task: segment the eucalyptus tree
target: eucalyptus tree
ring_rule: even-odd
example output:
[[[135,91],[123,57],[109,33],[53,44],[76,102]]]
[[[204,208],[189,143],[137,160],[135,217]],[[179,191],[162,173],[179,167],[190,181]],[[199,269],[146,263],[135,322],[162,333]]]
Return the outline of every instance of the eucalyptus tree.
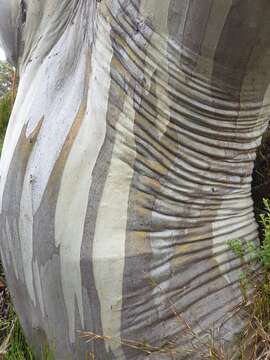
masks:
[[[17,97],[5,140],[1,163],[0,198],[1,226],[1,254],[14,302],[27,336],[37,352],[48,343],[59,359],[84,359],[87,352],[93,352],[97,359],[170,359],[173,351],[176,359],[188,359],[187,349],[206,335],[209,329],[216,329],[216,339],[231,351],[244,322],[239,313],[233,315],[233,310],[242,298],[238,280],[242,265],[226,245],[227,240],[257,241],[257,230],[251,196],[251,176],[257,147],[267,126],[269,114],[270,42],[270,6],[268,0],[100,0],[0,0],[0,29],[2,42],[10,62],[19,68],[20,80]],[[83,330],[99,336],[87,344],[81,336]]]

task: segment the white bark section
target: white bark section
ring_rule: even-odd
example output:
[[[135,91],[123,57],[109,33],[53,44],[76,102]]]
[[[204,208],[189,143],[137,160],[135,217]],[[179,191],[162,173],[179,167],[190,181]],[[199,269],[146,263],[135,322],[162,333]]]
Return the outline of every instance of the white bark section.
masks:
[[[69,325],[69,334],[71,343],[75,341],[75,318],[75,300],[77,300],[82,325],[84,323],[81,276],[80,264],[81,248],[88,202],[88,197],[92,181],[92,173],[102,145],[104,141],[106,132],[106,119],[109,89],[110,87],[110,66],[112,55],[112,50],[109,37],[110,31],[109,25],[99,18],[97,38],[92,56],[92,72],[89,85],[89,93],[88,104],[86,114],[65,166],[57,203],[55,222],[55,236],[56,246],[60,246],[61,270],[61,276],[64,296],[67,310]]]
[[[37,125],[41,118],[43,109],[42,102],[43,102],[42,97],[37,101],[33,105],[33,98],[35,98],[36,87],[37,87],[39,82],[42,81],[42,74],[39,73],[35,79],[32,84],[25,93],[21,90],[27,90],[22,88],[24,87],[19,87],[17,96],[16,100],[11,117],[9,121],[9,125],[7,131],[4,142],[3,149],[1,156],[0,169],[0,213],[2,213],[2,204],[3,194],[6,183],[8,173],[15,149],[22,131],[23,127],[27,121],[32,116],[37,119]]]
[[[135,148],[134,125],[135,111],[134,111],[131,97],[126,97],[124,107],[116,127],[116,137],[109,172],[106,181],[103,194],[99,208],[96,225],[93,249],[94,277],[100,303],[102,328],[104,336],[113,336],[114,340],[105,343],[108,351],[111,350],[117,359],[125,359],[119,342],[120,338],[123,283],[125,256],[126,227],[127,223],[129,193],[133,174],[133,165],[136,153]]]
[[[32,155],[30,161],[35,179],[33,186],[33,213],[35,214],[39,207],[53,169],[62,149],[71,127],[79,110],[83,96],[85,77],[85,56],[80,56],[79,62],[72,60],[75,62],[73,67],[70,66],[66,71],[70,71],[68,78],[64,78],[62,56],[67,57],[70,50],[68,43],[74,39],[71,32],[71,40],[66,34],[53,50],[52,54],[46,60],[44,67],[44,76],[40,80],[42,85],[46,81],[47,86],[46,93],[46,101],[44,101],[43,108],[45,119],[38,138],[38,143],[35,147]],[[37,118],[32,117],[28,124],[27,133],[29,133],[36,125]],[[49,73],[52,67],[56,72]],[[54,52],[58,55],[53,56]],[[45,105],[50,104],[50,106]]]
[[[23,266],[26,284],[28,290],[31,298],[35,306],[36,304],[36,297],[34,288],[33,267],[33,205],[32,201],[33,195],[33,184],[35,180],[32,174],[33,166],[31,161],[29,166],[27,167],[23,185],[20,206],[19,228],[22,256]],[[37,136],[43,121],[42,118],[34,130],[32,134],[29,134],[29,140]]]

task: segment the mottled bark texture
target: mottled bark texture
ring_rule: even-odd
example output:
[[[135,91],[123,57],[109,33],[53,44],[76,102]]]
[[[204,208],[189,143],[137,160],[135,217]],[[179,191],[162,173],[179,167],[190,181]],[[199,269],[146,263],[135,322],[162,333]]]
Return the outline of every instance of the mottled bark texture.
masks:
[[[243,325],[243,319],[230,313],[241,297],[238,282],[241,264],[229,250],[225,241],[239,238],[245,241],[257,241],[257,230],[251,197],[251,177],[256,150],[267,126],[270,100],[270,5],[268,0],[90,0],[0,0],[0,26],[3,45],[11,62],[19,64],[20,80],[17,98],[5,141],[1,164],[0,196],[1,226],[1,254],[15,306],[31,344],[39,351],[48,342],[59,359],[85,359],[86,352],[92,351],[98,360],[118,360],[171,359],[170,355],[148,354],[120,344],[125,339],[144,342],[160,347],[169,341],[175,341],[177,352],[175,359],[196,359],[196,355],[187,355],[186,350],[194,340],[184,324],[172,313],[171,304],[201,337],[210,329],[219,329],[218,340],[231,349],[235,335]],[[113,340],[100,340],[85,344],[80,335],[81,330],[89,330],[99,335],[112,336]]]

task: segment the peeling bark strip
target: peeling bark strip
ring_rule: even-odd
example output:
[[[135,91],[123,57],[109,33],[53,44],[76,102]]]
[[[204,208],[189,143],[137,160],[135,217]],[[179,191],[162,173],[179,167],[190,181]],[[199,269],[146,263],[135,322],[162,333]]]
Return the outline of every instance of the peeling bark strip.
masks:
[[[175,342],[176,359],[196,359],[196,355],[188,356],[186,350],[194,339],[185,326],[172,313],[171,304],[200,336],[211,328],[220,329],[219,338],[228,340],[228,349],[233,349],[234,335],[244,326],[241,317],[229,316],[241,297],[238,282],[241,266],[227,248],[226,241],[235,238],[257,242],[257,231],[251,197],[251,177],[256,150],[268,122],[270,106],[270,6],[268,0],[215,0],[211,1],[175,0],[0,0],[0,23],[1,41],[11,62],[18,64],[21,77],[18,94],[6,137],[1,161],[0,198],[1,254],[15,306],[30,341],[38,353],[46,343],[50,345],[57,359],[83,359],[91,350],[98,360],[132,360],[161,359],[160,354],[149,356],[141,350],[122,345],[128,340],[160,347],[171,341]],[[83,342],[80,331],[89,331],[106,338],[90,343]],[[169,354],[162,354],[162,360],[171,358]]]

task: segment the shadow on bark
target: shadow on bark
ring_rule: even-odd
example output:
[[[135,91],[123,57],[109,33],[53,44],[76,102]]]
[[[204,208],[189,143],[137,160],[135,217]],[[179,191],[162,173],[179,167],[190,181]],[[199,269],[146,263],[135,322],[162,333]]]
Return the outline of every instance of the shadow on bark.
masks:
[[[262,241],[263,237],[263,229],[262,225],[260,221],[260,214],[262,214],[264,210],[263,208],[263,198],[270,199],[270,125],[268,130],[265,134],[262,140],[262,143],[257,153],[257,158],[255,162],[254,170],[253,174],[252,191],[252,195],[254,203],[254,209],[257,221],[259,225],[260,240]]]

